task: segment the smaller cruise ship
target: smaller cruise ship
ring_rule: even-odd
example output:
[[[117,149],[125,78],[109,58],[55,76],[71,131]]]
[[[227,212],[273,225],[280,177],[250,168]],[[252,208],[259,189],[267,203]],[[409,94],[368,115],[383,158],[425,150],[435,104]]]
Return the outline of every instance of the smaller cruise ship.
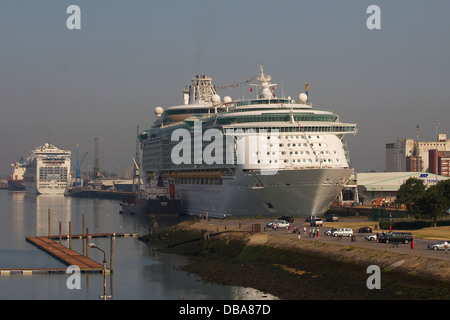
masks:
[[[25,172],[25,160],[22,158],[19,160],[10,165],[13,167],[13,173],[7,178],[9,191],[26,191],[23,179],[23,176]]]
[[[46,143],[42,146],[38,147],[32,151],[31,156],[27,159],[26,170],[23,177],[24,182],[27,192],[37,194],[64,194],[70,183],[70,159],[71,151],[61,149],[49,143]]]

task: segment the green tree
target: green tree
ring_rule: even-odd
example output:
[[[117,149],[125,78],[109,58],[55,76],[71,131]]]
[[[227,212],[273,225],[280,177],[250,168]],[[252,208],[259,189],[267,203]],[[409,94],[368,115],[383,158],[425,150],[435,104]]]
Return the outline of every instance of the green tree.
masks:
[[[420,197],[425,193],[426,187],[422,179],[415,178],[410,178],[404,182],[401,186],[398,191],[396,199],[396,203],[405,205],[407,210],[409,214],[414,214],[414,205]]]
[[[445,180],[447,181],[442,181],[435,185],[431,186],[417,199],[415,204],[413,204],[414,210],[418,218],[432,219],[435,227],[437,226],[437,220],[442,217],[448,215],[448,211],[450,204],[450,192],[449,194],[450,186],[450,180]]]
[[[441,180],[437,185],[439,189],[442,196],[442,198],[447,209],[447,210],[450,209],[450,179],[446,179],[448,180]]]

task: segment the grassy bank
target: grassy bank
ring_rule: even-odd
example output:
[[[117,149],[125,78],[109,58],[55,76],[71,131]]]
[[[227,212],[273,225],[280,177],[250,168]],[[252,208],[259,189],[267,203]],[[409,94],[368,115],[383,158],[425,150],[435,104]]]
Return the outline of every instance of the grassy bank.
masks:
[[[297,250],[290,243],[276,242],[277,239],[264,240],[262,235],[253,237],[246,232],[223,232],[215,235],[211,232],[207,234],[183,224],[160,233],[152,237],[140,238],[154,248],[169,253],[186,255],[190,257],[190,263],[179,268],[189,273],[195,273],[205,281],[226,285],[251,287],[284,299],[294,300],[299,299],[444,299],[450,299],[450,283],[391,271],[384,267],[381,277],[381,290],[369,290],[365,284],[370,275],[366,273],[367,265],[342,261],[336,258],[340,254],[317,254],[310,250]],[[361,255],[355,248],[348,246],[340,249],[350,254]],[[335,250],[323,243],[308,243],[312,246],[323,246],[320,251]]]

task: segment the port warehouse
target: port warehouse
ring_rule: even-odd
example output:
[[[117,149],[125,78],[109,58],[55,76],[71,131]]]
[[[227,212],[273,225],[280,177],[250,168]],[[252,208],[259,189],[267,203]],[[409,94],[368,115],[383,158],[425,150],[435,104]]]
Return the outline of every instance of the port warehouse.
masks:
[[[398,191],[401,185],[406,182],[410,178],[416,178],[422,180],[426,186],[434,185],[440,181],[449,179],[449,177],[442,176],[426,172],[372,172],[368,173],[357,173],[356,175],[357,193],[359,198],[359,202],[361,202],[365,205],[371,204],[376,199],[385,199],[386,202],[394,202]]]

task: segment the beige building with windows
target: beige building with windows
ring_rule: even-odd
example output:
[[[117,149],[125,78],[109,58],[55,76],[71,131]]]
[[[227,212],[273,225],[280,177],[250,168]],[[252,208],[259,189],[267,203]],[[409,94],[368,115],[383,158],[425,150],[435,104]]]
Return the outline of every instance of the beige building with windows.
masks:
[[[450,139],[447,139],[446,134],[438,134],[437,141],[431,142],[423,142],[412,139],[401,139],[394,143],[386,144],[386,172],[429,172],[429,158],[428,151],[437,149],[440,152],[450,151]]]

